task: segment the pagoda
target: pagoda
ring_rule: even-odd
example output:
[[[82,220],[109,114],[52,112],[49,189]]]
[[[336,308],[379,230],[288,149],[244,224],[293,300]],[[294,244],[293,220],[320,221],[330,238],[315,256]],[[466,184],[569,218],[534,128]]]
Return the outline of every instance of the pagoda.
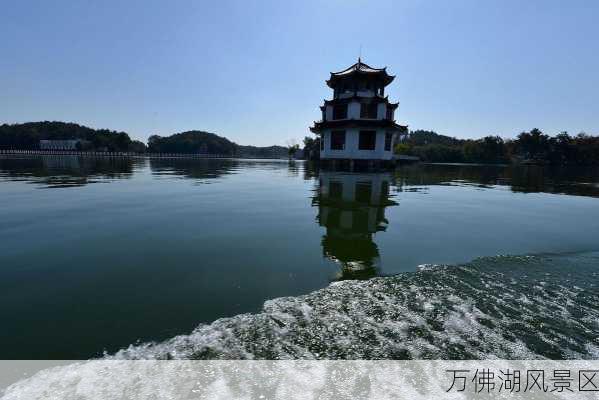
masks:
[[[399,204],[390,198],[390,189],[393,182],[393,177],[391,173],[348,173],[321,170],[315,195],[311,204],[318,207],[317,221],[319,225],[326,228],[326,232],[321,241],[323,256],[339,264],[340,270],[337,279],[366,279],[377,275],[381,265],[379,250],[377,245],[374,241],[374,235],[378,232],[383,232],[387,229],[388,221],[385,216],[385,208]]]
[[[385,87],[391,83],[395,77],[387,73],[386,68],[373,68],[362,62],[359,57],[357,63],[342,71],[332,73],[326,83],[333,91],[333,99],[324,101],[322,108],[322,120],[314,123],[310,130],[320,136],[320,160],[340,160],[349,161],[353,169],[354,161],[370,165],[392,160],[394,143],[398,140],[399,134],[406,131],[407,127],[395,123],[395,113],[399,103],[391,103],[385,93]]]

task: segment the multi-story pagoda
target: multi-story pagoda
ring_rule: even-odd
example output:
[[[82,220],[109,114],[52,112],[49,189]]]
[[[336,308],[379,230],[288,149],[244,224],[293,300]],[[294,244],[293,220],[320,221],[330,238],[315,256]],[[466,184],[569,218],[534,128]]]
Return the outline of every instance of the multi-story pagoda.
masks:
[[[332,73],[326,83],[333,91],[333,100],[325,100],[322,108],[322,120],[317,122],[310,128],[312,132],[320,136],[320,158],[324,160],[350,160],[352,167],[354,160],[379,162],[393,160],[393,147],[400,133],[405,131],[407,127],[395,123],[395,113],[399,103],[391,103],[385,95],[385,87],[391,83],[395,77],[388,74],[385,68],[372,68],[358,59],[358,62],[343,71]]]

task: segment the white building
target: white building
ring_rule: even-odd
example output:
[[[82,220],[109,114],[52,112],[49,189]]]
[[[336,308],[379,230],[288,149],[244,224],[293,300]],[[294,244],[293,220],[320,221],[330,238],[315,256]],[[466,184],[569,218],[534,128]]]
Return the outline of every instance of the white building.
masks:
[[[330,79],[326,81],[327,85],[334,90],[332,100],[326,100],[321,108],[322,112],[322,120],[314,123],[310,130],[319,135],[321,144],[320,153],[320,159],[385,161],[393,159],[393,148],[400,132],[405,131],[407,127],[395,123],[395,112],[398,107],[398,103],[390,103],[384,93],[385,87],[393,81],[394,77],[387,74],[386,68],[379,69],[370,67],[359,59],[357,63],[342,71],[331,74]]]
[[[39,146],[40,150],[80,150],[84,147],[90,143],[84,140],[78,139],[69,139],[67,140],[39,140]]]

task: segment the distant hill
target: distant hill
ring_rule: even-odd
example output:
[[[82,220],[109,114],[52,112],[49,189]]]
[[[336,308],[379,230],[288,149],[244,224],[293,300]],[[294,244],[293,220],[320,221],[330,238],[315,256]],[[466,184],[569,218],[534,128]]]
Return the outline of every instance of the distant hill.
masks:
[[[288,158],[288,150],[286,147],[274,145],[275,146],[263,147],[250,146],[238,145],[238,154],[240,157],[255,158]]]
[[[157,135],[153,135],[148,138],[148,151],[154,153],[171,153],[194,154],[202,153],[205,154],[216,154],[234,156],[237,151],[237,145],[228,139],[209,132],[199,131],[194,130],[175,134],[165,137]]]
[[[54,121],[42,121],[40,122],[31,122],[20,124],[6,124],[0,125],[0,149],[10,149],[33,150],[39,149],[39,144],[40,140],[64,140],[79,139],[88,141],[91,145],[91,149],[104,149],[110,151],[131,151],[145,148],[142,142],[132,141],[128,134],[124,132],[118,132],[105,129],[95,129],[79,125],[75,123],[70,123]]]
[[[238,157],[259,158],[276,158],[287,157],[287,148],[280,146],[259,147],[253,146],[239,145],[224,137],[208,132],[194,130],[175,134],[165,137],[154,135],[148,139],[148,151],[158,153],[211,154],[225,155]]]

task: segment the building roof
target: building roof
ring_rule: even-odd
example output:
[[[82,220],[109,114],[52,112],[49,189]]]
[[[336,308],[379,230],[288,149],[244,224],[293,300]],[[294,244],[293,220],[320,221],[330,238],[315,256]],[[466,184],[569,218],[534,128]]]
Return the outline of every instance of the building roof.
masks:
[[[336,82],[358,75],[366,76],[379,77],[385,85],[387,85],[392,82],[395,77],[386,73],[386,67],[382,68],[374,68],[362,62],[360,58],[358,58],[358,62],[349,67],[344,70],[337,72],[330,72],[330,79],[326,81],[327,85],[332,88]]]

